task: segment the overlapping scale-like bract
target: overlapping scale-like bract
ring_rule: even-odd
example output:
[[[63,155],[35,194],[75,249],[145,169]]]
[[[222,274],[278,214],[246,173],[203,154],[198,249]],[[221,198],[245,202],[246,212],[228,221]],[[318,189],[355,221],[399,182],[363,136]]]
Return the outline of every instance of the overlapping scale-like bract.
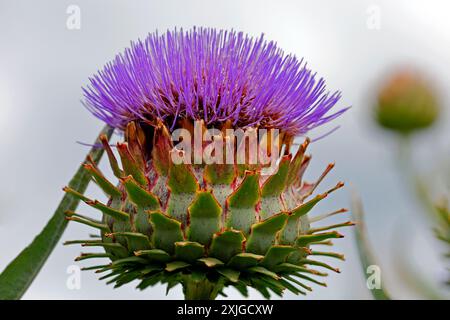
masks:
[[[339,270],[311,257],[324,256],[343,259],[340,254],[312,250],[313,246],[329,244],[330,239],[343,237],[333,229],[350,225],[351,222],[314,228],[311,224],[337,213],[347,211],[342,209],[324,216],[311,217],[310,213],[314,206],[332,192],[344,185],[340,183],[324,193],[312,196],[318,184],[332,167],[328,167],[316,183],[304,183],[302,176],[311,159],[305,153],[309,140],[303,143],[295,155],[287,154],[281,159],[276,173],[268,177],[262,177],[258,168],[238,168],[236,164],[213,164],[205,165],[173,164],[168,158],[167,153],[172,147],[168,128],[161,122],[152,132],[151,150],[147,150],[149,135],[142,134],[139,124],[130,122],[125,131],[126,142],[116,145],[122,164],[121,168],[107,141],[103,139],[113,171],[119,181],[119,185],[112,184],[91,160],[84,166],[91,174],[93,179],[109,198],[105,203],[91,200],[69,188],[65,189],[102,213],[102,220],[97,220],[72,212],[67,213],[68,219],[82,223],[99,230],[100,237],[87,240],[68,241],[68,244],[80,243],[84,246],[98,246],[104,248],[104,253],[84,253],[77,260],[92,258],[108,258],[110,263],[86,268],[107,274],[102,277],[119,286],[134,280],[139,280],[138,288],[142,289],[160,282],[167,283],[169,289],[178,283],[182,284],[187,298],[213,298],[227,286],[233,286],[246,296],[248,287],[253,287],[269,298],[269,290],[280,295],[287,289],[299,295],[311,289],[305,282],[325,285],[314,277],[326,276],[325,272],[313,268],[318,267],[338,272]]]

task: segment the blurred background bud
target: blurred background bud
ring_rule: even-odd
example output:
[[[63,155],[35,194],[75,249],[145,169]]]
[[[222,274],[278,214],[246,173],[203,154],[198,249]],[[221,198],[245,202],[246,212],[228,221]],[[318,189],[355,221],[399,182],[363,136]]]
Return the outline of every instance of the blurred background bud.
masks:
[[[440,108],[436,97],[431,86],[419,73],[408,70],[401,70],[392,74],[382,86],[378,94],[375,117],[379,125],[387,129],[406,134],[429,127],[434,123],[439,115]]]

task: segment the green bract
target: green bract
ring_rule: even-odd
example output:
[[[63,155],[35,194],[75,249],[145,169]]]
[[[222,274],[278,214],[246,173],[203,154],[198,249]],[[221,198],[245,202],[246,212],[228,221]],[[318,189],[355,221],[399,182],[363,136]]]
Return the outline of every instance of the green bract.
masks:
[[[438,215],[438,220],[439,224],[437,228],[435,228],[435,232],[438,239],[442,241],[446,244],[447,248],[445,255],[448,259],[450,256],[450,211],[447,204],[443,203],[436,206],[436,210]],[[450,277],[449,275],[445,283],[450,287]],[[450,270],[448,267],[447,270]]]
[[[315,277],[327,276],[325,272],[312,269],[318,267],[338,272],[339,270],[311,257],[324,256],[343,259],[341,254],[311,250],[314,245],[329,245],[332,238],[342,238],[341,234],[331,229],[352,225],[350,222],[324,227],[313,228],[309,225],[333,214],[347,211],[343,209],[327,215],[310,218],[309,214],[312,208],[330,193],[343,186],[341,182],[327,192],[313,196],[316,187],[333,165],[329,165],[317,182],[312,184],[304,182],[302,177],[311,159],[305,153],[309,140],[305,141],[294,155],[289,152],[289,143],[274,175],[262,176],[259,167],[233,164],[211,164],[207,165],[173,164],[169,155],[173,147],[169,132],[162,121],[150,129],[142,127],[137,123],[131,121],[125,132],[125,142],[116,146],[122,164],[120,168],[115,156],[105,138],[103,143],[108,155],[113,172],[119,180],[119,185],[112,184],[93,162],[87,162],[85,168],[109,198],[106,203],[92,200],[69,188],[64,189],[103,214],[100,221],[72,212],[67,212],[67,218],[99,230],[99,238],[71,241],[66,244],[81,244],[86,247],[102,247],[105,253],[83,253],[76,259],[105,258],[111,261],[105,264],[86,268],[104,274],[101,278],[118,287],[134,280],[139,280],[138,289],[144,289],[159,283],[166,283],[168,290],[181,282],[187,299],[213,299],[227,286],[233,286],[246,297],[248,287],[253,287],[266,298],[270,297],[269,290],[280,296],[286,288],[296,294],[302,294],[312,289],[305,283],[310,282],[326,286]]]

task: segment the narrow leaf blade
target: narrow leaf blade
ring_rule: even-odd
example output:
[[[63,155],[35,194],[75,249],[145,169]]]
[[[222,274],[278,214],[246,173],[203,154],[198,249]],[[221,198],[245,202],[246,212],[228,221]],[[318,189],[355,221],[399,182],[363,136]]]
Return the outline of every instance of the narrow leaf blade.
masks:
[[[74,197],[72,194],[66,193],[53,215],[39,235],[36,236],[32,243],[23,250],[3,271],[0,275],[0,300],[13,300],[21,298],[33,281],[43,266],[63,234],[68,222],[65,218],[65,212],[76,210],[80,200]],[[69,183],[69,187],[83,194],[90,181],[90,173],[81,165]],[[100,160],[105,150],[93,147],[90,151],[89,154],[96,163]],[[100,136],[105,135],[110,138],[114,129],[106,125],[101,132]],[[98,138],[94,145],[101,144],[100,138]]]
[[[352,204],[352,213],[356,221],[355,236],[358,250],[362,267],[363,267],[363,272],[365,275],[368,268],[373,265],[377,265],[376,261],[367,236],[367,232],[365,228],[364,219],[364,213],[361,201],[356,195],[353,195]],[[389,294],[386,291],[382,283],[382,287],[379,289],[374,289],[370,290],[370,291],[375,300],[390,300]]]

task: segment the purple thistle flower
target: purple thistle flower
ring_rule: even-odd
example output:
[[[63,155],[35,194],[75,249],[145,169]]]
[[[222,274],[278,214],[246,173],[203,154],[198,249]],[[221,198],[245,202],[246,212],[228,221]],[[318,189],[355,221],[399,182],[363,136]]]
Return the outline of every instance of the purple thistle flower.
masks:
[[[311,140],[307,138],[296,148],[292,148],[294,137],[331,120],[343,113],[345,109],[327,114],[340,98],[340,92],[326,93],[325,82],[292,55],[286,55],[272,42],[265,41],[263,36],[254,39],[242,33],[195,28],[187,32],[175,30],[160,36],[156,33],[134,43],[91,79],[90,85],[84,89],[85,104],[92,113],[113,127],[123,130],[125,141],[116,143],[116,153],[112,150],[107,136],[101,135],[99,139],[108,156],[112,172],[119,181],[117,185],[109,181],[90,156],[83,168],[108,197],[108,201],[103,203],[89,198],[69,186],[63,189],[69,195],[100,211],[103,216],[99,222],[73,211],[66,211],[66,219],[99,229],[99,240],[74,240],[65,243],[100,246],[106,253],[84,253],[75,260],[105,257],[113,262],[106,265],[88,267],[115,276],[108,281],[119,287],[131,281],[139,281],[137,288],[142,290],[157,283],[168,283],[167,290],[180,282],[186,299],[214,299],[227,286],[233,286],[246,296],[248,286],[258,290],[265,298],[270,298],[269,290],[281,296],[285,289],[300,295],[312,290],[303,280],[326,286],[310,276],[326,276],[322,272],[309,268],[316,266],[339,272],[337,268],[307,256],[322,255],[343,260],[341,253],[311,251],[309,246],[344,236],[333,229],[354,225],[351,221],[325,226],[312,224],[348,210],[342,209],[320,216],[311,216],[309,212],[314,205],[345,185],[339,182],[320,195],[313,195],[317,187],[335,165],[330,163],[316,181],[308,182],[303,179],[312,157],[305,152]],[[267,134],[258,128],[281,130]],[[183,129],[180,136],[171,133],[176,129]],[[245,132],[233,130],[247,127],[253,128]]]
[[[119,54],[100,71],[90,79],[90,85],[83,89],[85,99],[84,104],[94,115],[113,127],[123,129],[130,121],[139,119],[151,121],[157,118],[163,119],[172,130],[175,126],[178,119],[187,118],[194,120],[203,119],[209,127],[231,119],[234,126],[243,128],[251,126],[280,129],[291,135],[304,135],[310,130],[331,120],[343,113],[346,109],[327,115],[331,108],[337,103],[341,96],[340,92],[326,93],[325,81],[321,78],[317,80],[315,73],[308,69],[306,63],[292,55],[287,55],[271,41],[266,41],[262,35],[256,40],[240,32],[218,30],[207,28],[195,28],[189,31],[169,31],[162,35],[155,33],[149,34],[144,41],[131,42],[131,48],[127,48],[123,54]]]

